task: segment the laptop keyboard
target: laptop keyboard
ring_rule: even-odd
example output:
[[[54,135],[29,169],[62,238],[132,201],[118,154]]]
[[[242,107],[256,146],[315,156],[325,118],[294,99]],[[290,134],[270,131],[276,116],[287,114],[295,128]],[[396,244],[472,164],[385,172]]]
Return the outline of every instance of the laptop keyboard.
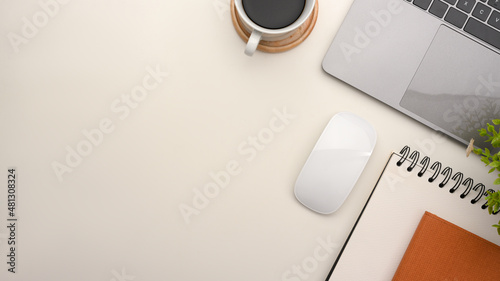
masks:
[[[456,27],[493,46],[500,50],[500,0],[412,0],[407,0],[418,7],[451,24]]]

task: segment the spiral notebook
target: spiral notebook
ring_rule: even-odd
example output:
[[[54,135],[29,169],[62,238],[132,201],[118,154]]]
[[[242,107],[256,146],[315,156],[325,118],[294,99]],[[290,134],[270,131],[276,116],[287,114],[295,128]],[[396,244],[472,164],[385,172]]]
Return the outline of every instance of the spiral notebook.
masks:
[[[500,237],[495,229],[490,225],[497,224],[500,219],[500,215],[496,214],[492,215],[488,214],[485,197],[487,189],[484,184],[475,182],[472,178],[437,161],[433,161],[427,156],[422,157],[418,151],[413,151],[408,147],[404,147],[400,154],[392,153],[380,177],[331,270],[326,281],[362,281],[369,280],[373,281],[382,280],[386,281],[392,279],[425,212],[429,212],[478,236],[500,246]],[[447,280],[456,280],[454,275]]]

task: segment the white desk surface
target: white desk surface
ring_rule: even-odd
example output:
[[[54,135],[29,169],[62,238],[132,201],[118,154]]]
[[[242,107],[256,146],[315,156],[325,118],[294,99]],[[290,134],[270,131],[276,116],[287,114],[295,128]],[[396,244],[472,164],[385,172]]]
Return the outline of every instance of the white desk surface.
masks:
[[[243,54],[244,44],[233,28],[229,11],[229,0],[163,1],[63,1],[44,9],[40,3],[55,3],[48,0],[6,1],[0,1],[0,165],[3,185],[0,189],[0,280],[132,280],[221,281],[324,280],[353,224],[391,153],[407,145],[488,184],[494,181],[477,157],[465,158],[463,145],[435,134],[432,130],[322,72],[321,61],[352,1],[319,1],[319,19],[310,37],[294,50],[278,54],[257,53],[251,58]],[[332,215],[319,215],[303,207],[293,196],[294,182],[322,130],[332,116],[341,111],[353,112],[370,121],[378,132],[378,142],[366,169],[342,208]],[[16,167],[16,274],[8,272],[9,236],[7,202],[7,175],[9,167]],[[209,173],[231,170],[228,184],[205,199],[196,194],[215,181]],[[182,216],[181,208],[192,211],[189,216]],[[288,116],[278,121],[276,111]],[[140,86],[148,87],[145,93],[137,92]],[[92,144],[83,133],[93,135]],[[77,150],[86,155],[75,156]]]

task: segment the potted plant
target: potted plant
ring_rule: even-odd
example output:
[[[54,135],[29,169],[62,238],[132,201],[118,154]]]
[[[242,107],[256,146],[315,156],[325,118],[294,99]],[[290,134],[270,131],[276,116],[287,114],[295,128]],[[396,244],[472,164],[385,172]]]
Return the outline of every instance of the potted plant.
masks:
[[[489,149],[486,148],[482,149],[473,147],[474,139],[472,139],[467,150],[467,157],[471,151],[476,154],[481,156],[481,161],[490,167],[489,173],[496,172],[498,173],[498,177],[493,183],[500,186],[500,151],[492,154]],[[500,119],[494,119],[491,124],[487,123],[486,128],[479,129],[479,134],[483,137],[488,137],[485,141],[490,143],[492,147],[496,148],[500,147],[500,133],[496,130],[495,125],[500,125]],[[488,196],[484,198],[488,201],[488,210],[490,214],[498,212],[500,209],[500,189],[495,192],[488,191]],[[497,228],[498,233],[500,236],[500,220],[499,223],[492,226]]]

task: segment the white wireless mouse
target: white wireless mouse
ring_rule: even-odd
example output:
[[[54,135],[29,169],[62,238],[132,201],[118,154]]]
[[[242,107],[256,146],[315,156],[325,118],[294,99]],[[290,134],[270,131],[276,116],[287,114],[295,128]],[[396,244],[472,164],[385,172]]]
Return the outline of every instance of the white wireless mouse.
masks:
[[[331,119],[318,140],[301,171],[296,181],[294,191],[296,197],[303,205],[316,212],[323,214],[329,214],[338,210],[352,190],[369,159],[375,146],[377,137],[375,130],[367,121],[351,113],[342,112],[337,114]]]

